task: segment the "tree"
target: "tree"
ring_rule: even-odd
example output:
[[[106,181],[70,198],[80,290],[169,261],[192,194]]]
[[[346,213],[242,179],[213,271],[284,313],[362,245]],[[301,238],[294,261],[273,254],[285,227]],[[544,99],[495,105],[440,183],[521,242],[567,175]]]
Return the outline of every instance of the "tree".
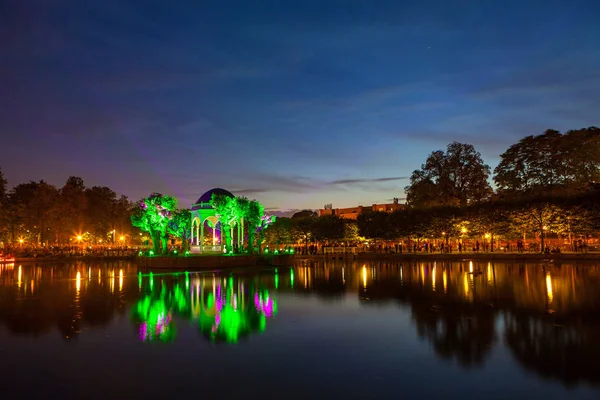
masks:
[[[277,245],[283,245],[293,243],[292,232],[291,218],[277,218],[271,226],[266,230],[264,238],[265,243],[270,244]]]
[[[497,202],[488,202],[490,203],[485,203],[474,209],[467,212],[468,218],[471,223],[471,232],[484,236],[489,235],[491,253],[492,251],[493,253],[495,240],[500,236],[507,235],[512,232],[510,221],[510,211],[507,209],[506,204]]]
[[[9,207],[9,222],[14,242],[17,235],[27,238],[30,241],[42,245],[46,243],[56,231],[57,222],[58,218],[57,209],[59,194],[55,187],[42,180],[38,182],[32,181],[28,183],[18,185],[10,192],[8,201]]]
[[[357,223],[360,235],[370,239],[373,239],[376,245],[378,239],[388,239],[393,238],[394,234],[390,221],[390,216],[388,213],[380,211],[374,211],[372,212],[366,212],[359,215],[357,219]]]
[[[265,233],[268,231],[267,228],[271,227],[277,220],[276,216],[272,215],[263,215],[260,222],[257,227],[255,231],[257,235],[257,242],[259,254],[261,252],[261,248],[265,237]]]
[[[8,231],[6,228],[8,227],[7,218],[8,220],[8,215],[7,192],[6,193],[7,185],[7,181],[4,176],[2,171],[0,168],[0,242],[7,237]]]
[[[71,238],[81,233],[86,230],[87,202],[86,189],[82,178],[72,176],[68,178],[65,184],[60,190],[60,198],[57,206],[57,210],[59,214],[59,233],[61,241],[67,241]]]
[[[344,221],[344,233],[343,240],[347,243],[354,243],[358,242],[362,239],[359,235],[359,230],[356,221],[348,220],[349,221]]]
[[[439,150],[430,154],[420,170],[415,170],[411,176],[410,185],[405,189],[407,196],[407,203],[415,207],[428,207],[444,205],[457,206],[464,206],[488,199],[493,192],[487,180],[490,174],[490,167],[483,162],[480,153],[476,151],[473,145],[454,142],[447,146],[446,152]]]
[[[303,217],[292,217],[291,221],[292,225],[292,231],[293,239],[297,242],[302,242],[307,249],[309,242],[313,239],[314,227],[316,223],[316,216],[305,216]]]
[[[514,211],[512,219],[517,226],[520,226],[523,232],[532,232],[540,235],[541,241],[541,252],[543,253],[545,249],[545,235],[549,232],[555,232],[560,229],[559,224],[561,223],[562,213],[559,207],[551,203],[545,201],[536,203],[525,203]]]
[[[293,214],[291,218],[293,219],[302,218],[313,217],[317,217],[318,214],[313,210],[305,209],[306,210],[299,211]]]
[[[317,241],[329,241],[336,242],[344,239],[345,229],[344,231],[345,222],[342,218],[336,215],[324,215],[315,219],[315,223],[313,228],[314,238]]]
[[[225,244],[227,251],[232,249],[231,225],[243,215],[243,208],[238,200],[229,196],[221,194],[213,194],[210,201],[211,206],[214,208],[219,220],[221,234],[225,239]]]
[[[254,252],[255,238],[260,229],[263,224],[264,208],[262,204],[255,200],[249,200],[245,197],[237,198],[238,204],[242,205],[241,209],[243,213],[245,223],[248,228],[248,251],[251,255]],[[259,251],[260,249],[260,242],[259,244]]]
[[[148,233],[152,239],[153,243],[154,252],[158,254],[167,254],[168,226],[173,217],[173,214],[177,206],[177,200],[170,196],[165,196],[159,193],[153,193],[148,197],[143,199],[138,202],[131,217],[132,225]]]
[[[182,242],[183,251],[185,252],[189,250],[189,245],[190,241],[192,224],[191,223],[192,218],[190,209],[178,209],[173,212],[172,217],[168,225],[169,233],[180,239]]]
[[[571,194],[586,190],[592,185],[600,182],[600,129],[595,127],[569,131],[565,135],[555,130],[547,130],[544,134],[525,137],[501,154],[501,161],[494,171],[494,180],[500,191],[521,197],[525,195],[538,196],[552,194]]]

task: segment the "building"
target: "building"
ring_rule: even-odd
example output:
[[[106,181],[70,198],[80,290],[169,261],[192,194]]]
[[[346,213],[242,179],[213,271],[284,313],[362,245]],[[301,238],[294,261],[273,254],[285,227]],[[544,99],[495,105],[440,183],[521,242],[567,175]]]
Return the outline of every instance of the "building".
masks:
[[[319,216],[330,215],[336,215],[342,218],[355,220],[361,214],[365,212],[379,211],[388,212],[392,212],[397,210],[401,210],[407,208],[406,204],[399,204],[398,200],[399,199],[395,198],[393,203],[383,204],[373,204],[370,206],[362,206],[347,208],[333,208],[331,204],[326,205],[325,208],[319,210],[318,213]]]

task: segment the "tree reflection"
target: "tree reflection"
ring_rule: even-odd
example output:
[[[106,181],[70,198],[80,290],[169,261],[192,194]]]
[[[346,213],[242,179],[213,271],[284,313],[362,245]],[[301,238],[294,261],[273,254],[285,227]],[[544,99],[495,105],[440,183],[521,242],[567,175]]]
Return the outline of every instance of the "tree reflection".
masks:
[[[600,384],[600,344],[597,340],[600,333],[600,322],[597,311],[600,306],[599,275],[600,268],[587,266],[583,268],[565,265],[557,267],[549,265],[503,265],[468,263],[415,263],[393,267],[371,263],[354,269],[354,279],[361,304],[372,305],[393,301],[410,306],[417,335],[430,343],[436,355],[442,359],[455,361],[463,367],[481,367],[491,354],[498,337],[502,337],[518,363],[542,376],[559,380],[568,385],[581,382]],[[499,316],[504,316],[504,331],[498,336],[495,324]]]
[[[419,336],[430,341],[437,355],[444,359],[455,360],[461,365],[466,367],[481,366],[490,354],[496,337],[494,324],[495,318],[492,313],[457,307],[437,310],[412,303],[412,314]]]
[[[137,297],[137,289],[123,276],[131,273],[130,268],[109,263],[92,265],[79,263],[57,266],[41,266],[33,264],[21,265],[0,265],[0,322],[7,327],[9,332],[19,336],[40,336],[57,330],[65,340],[75,339],[85,327],[106,325],[117,314],[125,312],[125,303]],[[115,276],[121,276],[121,285],[110,284]]]
[[[557,379],[570,386],[583,382],[600,385],[600,377],[598,373],[600,369],[600,344],[597,339],[600,335],[600,326],[596,324],[595,326],[584,325],[582,321],[573,321],[569,325],[557,324],[551,320],[520,314],[513,314],[505,316],[505,340],[512,353],[521,365],[547,378]]]
[[[277,302],[266,289],[250,286],[246,288],[243,280],[235,281],[233,277],[207,279],[203,276],[197,276],[192,283],[186,273],[185,291],[175,277],[171,276],[160,277],[160,290],[153,290],[155,277],[150,276],[144,289],[148,291],[137,303],[133,310],[133,320],[140,326],[140,340],[145,341],[159,340],[165,342],[175,339],[175,317],[196,323],[202,335],[212,341],[234,343],[254,332],[263,332],[266,328],[267,320],[277,314]]]

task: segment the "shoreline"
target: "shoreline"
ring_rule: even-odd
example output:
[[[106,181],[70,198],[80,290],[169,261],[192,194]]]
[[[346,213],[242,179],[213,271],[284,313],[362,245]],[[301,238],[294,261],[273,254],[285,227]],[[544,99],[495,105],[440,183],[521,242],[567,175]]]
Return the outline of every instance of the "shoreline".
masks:
[[[501,253],[496,253],[401,253],[367,253],[330,255],[332,254],[304,255],[296,254],[296,260],[372,260],[409,261],[416,260],[420,261],[431,260],[458,261],[480,260],[483,261],[508,261],[512,262],[527,261],[549,262],[566,261],[600,261],[600,253],[556,253],[552,254],[528,253]]]
[[[9,261],[3,263],[5,264],[20,263],[43,262],[59,262],[82,261],[109,261],[130,260],[134,260],[136,256],[133,255],[129,256],[80,256],[58,257],[16,257],[14,261]]]
[[[550,254],[528,253],[497,253],[387,253],[329,254],[305,255],[297,254],[285,257],[285,261],[318,260],[351,260],[423,261],[430,260],[461,261],[478,260],[485,261],[507,261],[511,262],[530,261],[546,262],[569,261],[573,262],[580,261],[600,261],[600,252],[590,253],[564,253]],[[170,268],[188,265],[204,268],[207,264],[219,267],[233,265],[240,267],[242,260],[249,262],[249,266],[262,262],[268,265],[274,261],[273,256],[255,255],[251,257],[245,256],[203,256],[181,257],[142,257],[131,255],[129,256],[83,256],[61,257],[38,257],[16,258],[15,261],[0,262],[0,265],[18,263],[36,263],[86,261],[131,261],[143,266],[160,267],[156,264],[164,263],[163,268]],[[280,263],[284,257],[275,257]],[[154,261],[147,262],[150,258]]]

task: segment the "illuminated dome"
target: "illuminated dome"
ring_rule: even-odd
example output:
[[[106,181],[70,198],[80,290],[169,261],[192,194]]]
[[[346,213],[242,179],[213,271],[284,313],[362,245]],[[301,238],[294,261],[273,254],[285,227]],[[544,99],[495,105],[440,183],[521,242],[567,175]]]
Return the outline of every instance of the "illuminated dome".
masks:
[[[235,197],[232,193],[227,190],[220,188],[213,188],[204,193],[197,201],[193,206],[191,210],[196,210],[202,208],[206,208],[211,199],[213,194],[218,195],[222,195],[227,196],[232,198]]]

